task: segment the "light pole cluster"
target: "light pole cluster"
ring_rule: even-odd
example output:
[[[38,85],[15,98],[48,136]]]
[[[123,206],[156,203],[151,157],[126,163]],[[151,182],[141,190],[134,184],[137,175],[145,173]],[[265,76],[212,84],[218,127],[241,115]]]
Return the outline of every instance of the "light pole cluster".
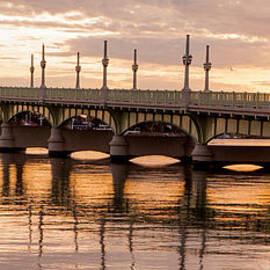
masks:
[[[186,47],[185,54],[182,58],[183,62],[184,67],[185,65],[184,82],[184,88],[182,89],[184,92],[188,92],[192,90],[190,89],[189,84],[189,65],[191,64],[192,60],[192,56],[190,53],[190,37],[188,34],[186,37]],[[206,47],[206,61],[203,66],[205,71],[205,87],[204,91],[206,92],[210,91],[209,86],[209,72],[211,69],[212,65],[209,61],[209,50],[210,46],[208,44]]]

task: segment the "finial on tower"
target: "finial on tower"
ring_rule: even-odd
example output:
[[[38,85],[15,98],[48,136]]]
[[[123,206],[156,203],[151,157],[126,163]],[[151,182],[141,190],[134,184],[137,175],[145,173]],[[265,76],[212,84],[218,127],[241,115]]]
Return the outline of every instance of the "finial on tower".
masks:
[[[80,79],[79,74],[81,70],[80,61],[80,54],[81,53],[77,52],[77,64],[75,68],[76,74],[76,88],[80,88]]]
[[[138,50],[134,49],[134,62],[132,66],[133,74],[133,89],[136,90],[137,88],[137,72],[138,68],[137,59],[137,51]]]
[[[31,61],[30,72],[31,76],[30,81],[30,87],[33,88],[34,86],[34,69],[35,71],[34,64],[34,56],[35,55],[31,54]]]
[[[204,63],[205,77],[205,87],[204,91],[210,91],[209,86],[209,70],[210,72],[212,65],[210,61],[209,63],[209,47],[211,46],[207,45],[206,48],[206,62]]]
[[[189,65],[191,64],[192,58],[192,54],[191,56],[189,52],[190,48],[190,35],[187,35],[186,38],[186,51],[184,56],[182,57],[183,63],[185,67],[184,85],[183,91],[191,91],[191,89],[189,87]]]
[[[41,80],[41,88],[46,88],[45,81],[45,69],[46,65],[45,56],[45,47],[43,43],[42,48],[42,59],[40,63],[41,69],[42,69]]]

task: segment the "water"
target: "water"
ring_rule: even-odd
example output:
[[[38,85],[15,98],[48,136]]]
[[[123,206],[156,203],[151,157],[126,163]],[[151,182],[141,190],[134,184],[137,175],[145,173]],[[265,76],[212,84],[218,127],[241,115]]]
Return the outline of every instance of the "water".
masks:
[[[270,175],[261,172],[246,173],[225,171],[217,172],[194,171],[189,167],[178,164],[162,167],[144,167],[136,165],[119,165],[111,164],[107,161],[94,161],[51,159],[44,156],[29,156],[17,154],[2,154],[0,165],[0,270],[65,269],[139,269],[143,270],[154,269],[189,269],[225,270],[256,269],[263,270],[270,269]]]

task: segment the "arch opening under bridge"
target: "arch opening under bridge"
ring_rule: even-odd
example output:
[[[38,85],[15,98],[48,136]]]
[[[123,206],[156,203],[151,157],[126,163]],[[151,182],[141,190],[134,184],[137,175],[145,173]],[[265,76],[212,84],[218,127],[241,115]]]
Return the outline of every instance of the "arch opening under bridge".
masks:
[[[167,122],[159,120],[160,121],[146,121],[137,123],[131,126],[127,129],[123,131],[121,135],[124,141],[126,149],[126,154],[129,158],[140,157],[150,155],[159,155],[177,158],[182,160],[190,158],[192,150],[197,140],[193,135],[188,133],[187,131],[172,123]],[[188,127],[192,126],[188,122]]]

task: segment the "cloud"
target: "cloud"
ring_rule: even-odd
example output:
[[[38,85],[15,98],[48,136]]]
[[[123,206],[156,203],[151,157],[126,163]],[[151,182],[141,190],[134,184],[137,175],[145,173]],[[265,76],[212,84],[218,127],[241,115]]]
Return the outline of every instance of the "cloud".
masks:
[[[270,86],[270,81],[256,81],[252,82],[253,84],[261,86]]]
[[[68,68],[63,62],[71,61],[77,51],[81,52],[82,59],[87,58],[96,59],[99,64],[103,53],[103,40],[108,38],[110,63],[115,70],[122,60],[130,66],[132,59],[133,48],[138,48],[138,60],[140,68],[152,65],[152,68],[158,70],[160,65],[168,66],[176,72],[182,70],[182,59],[185,43],[185,37],[187,33],[191,34],[191,53],[193,57],[191,70],[196,69],[203,71],[202,66],[205,60],[205,44],[211,44],[210,52],[213,69],[226,70],[232,66],[235,73],[240,73],[247,69],[259,68],[266,70],[270,69],[270,49],[269,40],[270,6],[267,0],[260,0],[259,6],[257,0],[251,0],[247,2],[242,0],[188,0],[98,0],[43,0],[0,0],[0,6],[1,10],[0,19],[1,28],[0,33],[6,39],[1,44],[0,49],[7,52],[6,57],[16,62],[23,55],[23,51],[39,51],[41,42],[46,42],[46,52],[49,59],[53,57],[53,65],[58,60],[62,67],[63,71]],[[176,83],[171,81],[164,75],[159,77],[156,73],[150,77],[144,76],[144,85],[156,87],[158,79],[159,85],[172,87]],[[250,72],[246,79],[241,75],[245,83],[233,82],[226,83],[223,85],[252,85],[254,80],[263,81],[268,79],[263,77],[253,79]],[[214,87],[222,87],[221,79],[225,80],[220,73],[212,78]],[[126,85],[124,77],[121,82]],[[8,52],[12,53],[12,57],[8,56]],[[230,76],[233,81],[237,77]],[[194,85],[200,85],[197,80]]]
[[[18,59],[16,57],[0,57],[0,60],[11,60]]]

